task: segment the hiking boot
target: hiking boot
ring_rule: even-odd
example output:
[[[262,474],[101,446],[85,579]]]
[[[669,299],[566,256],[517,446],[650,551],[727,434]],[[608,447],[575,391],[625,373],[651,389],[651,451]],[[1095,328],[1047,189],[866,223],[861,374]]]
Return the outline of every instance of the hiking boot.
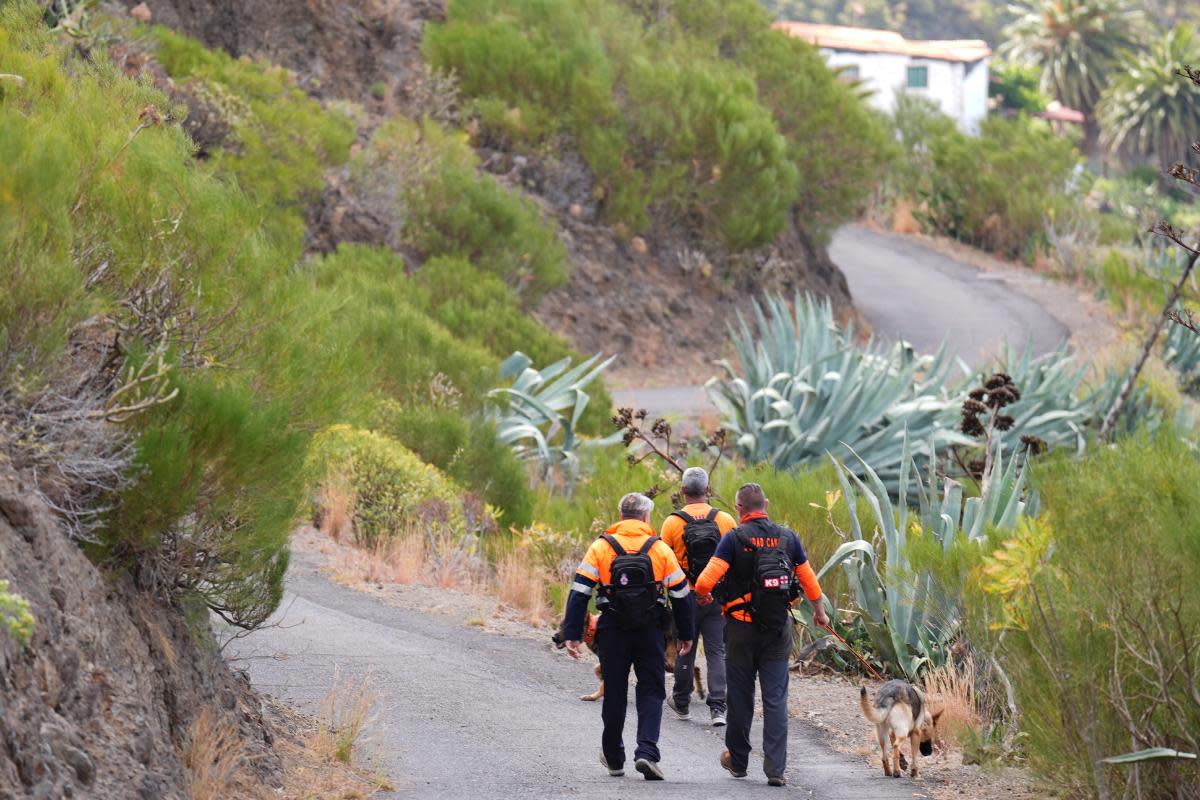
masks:
[[[615,768],[610,766],[602,750],[599,757],[600,763],[608,770],[608,774],[613,777],[620,777],[624,776],[624,771],[623,767],[617,767]]]
[[[742,778],[746,777],[747,773],[744,769],[738,770],[733,766],[731,753],[727,750],[722,753],[720,760],[720,764],[725,769],[735,778]]]
[[[644,776],[645,780],[650,781],[664,780],[664,776],[657,762],[644,758],[638,758],[635,762],[635,769]]]
[[[727,724],[726,719],[726,711],[713,709],[711,712],[711,723],[713,727],[723,727]]]
[[[682,706],[677,704],[674,696],[669,696],[666,701],[667,706],[673,711],[678,719],[682,720],[686,720],[690,718],[690,712],[687,706]]]
[[[786,777],[782,776],[768,776],[768,786],[777,787],[783,787],[787,785]]]

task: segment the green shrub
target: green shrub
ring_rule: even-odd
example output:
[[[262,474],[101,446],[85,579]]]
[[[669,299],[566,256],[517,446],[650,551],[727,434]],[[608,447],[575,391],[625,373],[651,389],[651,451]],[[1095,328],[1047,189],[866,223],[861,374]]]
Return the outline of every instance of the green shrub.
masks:
[[[428,27],[423,47],[432,63],[459,75],[464,93],[476,99],[476,111],[488,134],[526,148],[549,146],[558,133],[571,136],[592,172],[609,219],[643,231],[654,210],[697,221],[726,247],[736,250],[768,243],[781,231],[799,197],[805,219],[818,226],[839,223],[853,213],[868,189],[864,182],[882,136],[858,99],[830,73],[814,49],[769,28],[769,19],[752,0],[679,4],[667,14],[641,16],[638,9],[613,0],[558,4],[541,0],[468,0],[453,4],[445,24]]]
[[[1197,752],[1195,732],[1200,729],[1200,705],[1195,698],[1196,653],[1193,648],[1200,633],[1200,541],[1194,524],[1200,511],[1200,461],[1174,433],[1126,438],[1113,447],[1094,450],[1081,462],[1058,457],[1034,472],[1054,541],[1049,562],[1054,574],[1034,583],[1037,595],[1022,594],[1013,602],[1026,620],[1005,632],[1002,662],[1016,687],[1030,763],[1047,782],[1074,796],[1094,795],[1103,781],[1110,797],[1121,794],[1131,769],[1097,765],[1098,759],[1145,747],[1164,746]],[[1165,761],[1140,765],[1138,775],[1144,796],[1192,796],[1200,786],[1200,772],[1194,763]],[[1180,658],[1189,652],[1190,666],[1172,667]]]
[[[1068,210],[1079,203],[1084,188],[1073,185],[1079,155],[1071,143],[1053,134],[1046,125],[1021,117],[1013,119],[994,117],[984,121],[979,136],[964,135],[930,100],[900,94],[892,120],[900,155],[893,163],[887,180],[890,193],[918,201],[917,216],[929,232],[949,236],[1007,257],[1030,258],[1048,244],[1044,226],[1047,218],[1065,217]]]
[[[549,364],[567,356],[578,357],[563,338],[545,328],[520,307],[515,293],[499,279],[458,258],[435,258],[425,263],[412,277],[414,288],[409,300],[460,338],[488,349],[495,356],[502,359],[519,350],[528,354],[537,364]],[[612,399],[601,383],[597,382],[588,387],[592,400],[580,423],[581,432],[593,435],[611,431],[609,419]]]
[[[403,258],[388,249],[344,244],[337,252],[313,262],[299,278],[307,283],[303,315],[310,321],[298,336],[302,336],[341,373],[361,387],[360,399],[366,401],[371,392],[379,392],[409,406],[428,403],[435,378],[458,392],[466,409],[476,409],[493,381],[498,360],[481,347],[461,340],[410,302],[411,283],[405,276]],[[359,413],[369,411],[369,403],[358,408]]]
[[[353,516],[355,544],[370,548],[382,539],[406,533],[413,528],[423,529],[432,524],[447,526],[451,533],[461,536],[466,528],[460,489],[436,468],[423,462],[418,456],[395,440],[374,432],[338,424],[315,437],[311,453],[314,475],[324,484],[345,478],[354,496]]]
[[[354,123],[343,114],[327,113],[295,84],[288,70],[232,57],[222,51],[206,49],[199,41],[156,25],[149,33],[156,45],[155,55],[172,78],[181,84],[182,88],[214,101],[212,105],[224,111],[223,120],[232,130],[233,143],[215,155],[215,169],[233,174],[241,186],[267,210],[264,223],[288,227],[287,233],[293,236],[303,235],[303,221],[298,215],[271,213],[276,209],[301,212],[324,186],[324,171],[328,166],[345,162],[355,137]]]
[[[1029,258],[1045,245],[1045,218],[1062,212],[1071,200],[1070,181],[1080,157],[1071,143],[1054,135],[1047,127],[1022,118],[1012,120],[990,118],[984,122],[979,138],[956,133],[939,138],[930,144],[933,166],[925,195],[927,222],[934,230],[1007,257]]]
[[[464,415],[460,409],[453,407],[416,406],[406,408],[395,402],[384,400],[375,415],[377,429],[404,444],[426,462],[435,466],[459,484],[479,492],[488,503],[502,512],[500,522],[505,525],[523,527],[531,522],[534,496],[530,489],[526,468],[507,446],[497,440],[495,429],[481,417]]]
[[[35,625],[35,619],[31,612],[28,601],[18,594],[9,592],[9,581],[0,579],[0,630],[3,630],[7,637],[16,643],[18,650],[22,650],[27,647],[32,637]]]
[[[400,216],[403,237],[429,259],[441,256],[462,258],[505,281],[527,304],[535,303],[544,293],[565,283],[567,275],[565,250],[553,226],[545,221],[533,203],[502,187],[492,176],[478,173],[476,155],[459,134],[446,131],[430,119],[418,125],[403,118],[393,118],[379,127],[351,171],[357,183],[366,186],[395,182],[399,184],[393,208],[384,210]]]

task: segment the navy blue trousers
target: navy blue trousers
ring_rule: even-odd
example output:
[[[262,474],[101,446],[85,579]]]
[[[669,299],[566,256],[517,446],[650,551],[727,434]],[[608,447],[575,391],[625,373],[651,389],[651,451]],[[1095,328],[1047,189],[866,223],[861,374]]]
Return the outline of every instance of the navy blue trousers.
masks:
[[[605,692],[602,705],[603,732],[602,749],[608,765],[614,769],[623,766],[625,759],[623,736],[628,700],[629,676],[631,666],[637,678],[635,690],[638,720],[635,758],[644,758],[656,762],[660,760],[658,741],[665,697],[664,636],[659,628],[651,626],[640,630],[627,631],[612,627],[598,630],[596,640]]]
[[[787,759],[789,660],[792,641],[792,624],[786,625],[782,631],[773,635],[759,631],[753,623],[729,620],[725,628],[728,717],[726,743],[734,768],[745,770],[751,750],[750,734],[754,713],[756,676],[762,691],[764,771],[768,777],[783,776]]]

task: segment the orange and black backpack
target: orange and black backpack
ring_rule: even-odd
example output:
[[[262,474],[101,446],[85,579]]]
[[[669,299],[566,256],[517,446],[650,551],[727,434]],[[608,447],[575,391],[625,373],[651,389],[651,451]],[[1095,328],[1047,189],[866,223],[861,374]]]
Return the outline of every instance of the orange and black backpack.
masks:
[[[682,538],[688,561],[686,574],[689,581],[693,586],[715,553],[722,536],[720,529],[715,520],[720,511],[712,507],[706,516],[697,518],[692,516],[682,509],[674,511],[671,515],[680,518],[684,523]]]
[[[612,535],[606,533],[601,536],[617,554],[610,566],[610,583],[601,587],[599,595],[606,600],[604,611],[613,615],[619,627],[628,630],[638,629],[660,624],[663,599],[661,583],[656,580],[654,566],[649,554],[650,550],[660,539],[656,536],[650,536],[636,553],[628,553]]]

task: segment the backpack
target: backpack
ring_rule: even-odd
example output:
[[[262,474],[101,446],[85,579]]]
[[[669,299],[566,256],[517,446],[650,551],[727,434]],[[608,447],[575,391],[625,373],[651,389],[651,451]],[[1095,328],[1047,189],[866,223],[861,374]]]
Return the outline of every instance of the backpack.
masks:
[[[607,600],[606,612],[612,614],[620,627],[627,630],[638,629],[660,624],[661,620],[662,594],[661,585],[655,578],[654,566],[649,554],[650,549],[660,540],[658,536],[651,536],[636,553],[628,553],[612,535],[606,533],[601,536],[617,554],[610,566],[610,583],[603,586],[601,593]]]
[[[798,583],[794,576],[794,566],[788,553],[780,546],[757,546],[747,540],[748,548],[753,551],[753,557],[750,590],[750,611],[753,622],[762,631],[773,634],[781,632],[791,619],[790,610],[792,602],[798,597]],[[783,537],[778,537],[781,545]]]
[[[696,518],[682,510],[674,511],[672,515],[681,519],[685,524],[682,538],[688,561],[687,578],[693,586],[714,554],[721,539],[721,532],[715,520],[719,512],[717,508],[712,508],[706,517]]]

